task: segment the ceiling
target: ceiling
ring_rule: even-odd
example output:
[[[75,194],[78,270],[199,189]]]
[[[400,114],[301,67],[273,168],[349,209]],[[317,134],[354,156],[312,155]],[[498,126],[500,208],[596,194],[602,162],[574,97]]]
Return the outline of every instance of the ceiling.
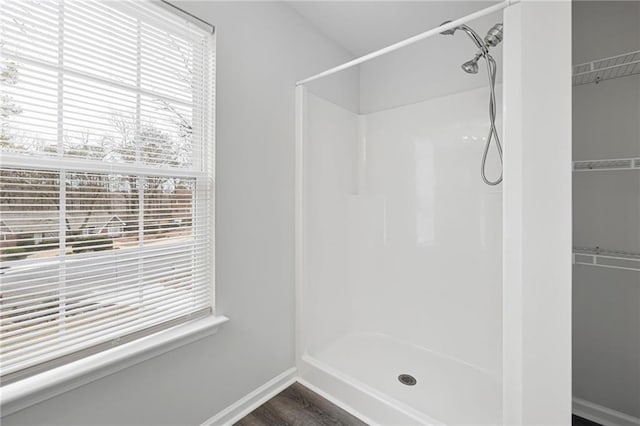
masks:
[[[489,1],[450,1],[290,1],[289,5],[326,35],[338,43],[355,56],[360,56],[435,27],[447,20],[456,19],[496,3]]]

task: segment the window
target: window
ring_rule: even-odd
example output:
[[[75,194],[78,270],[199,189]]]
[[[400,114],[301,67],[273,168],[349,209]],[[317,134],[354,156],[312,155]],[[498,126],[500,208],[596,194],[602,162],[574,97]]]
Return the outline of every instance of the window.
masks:
[[[0,367],[4,384],[212,312],[213,289],[214,115],[214,36],[151,2],[74,0],[0,0],[0,277]]]

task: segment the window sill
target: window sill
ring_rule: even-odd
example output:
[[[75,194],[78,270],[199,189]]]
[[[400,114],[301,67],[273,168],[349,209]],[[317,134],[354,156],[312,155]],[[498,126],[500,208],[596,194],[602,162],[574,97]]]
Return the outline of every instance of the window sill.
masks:
[[[216,333],[220,325],[228,321],[228,317],[220,316],[211,316],[185,324],[182,324],[129,343],[93,355],[13,383],[0,387],[0,399],[2,416],[8,415],[124,369],[177,348],[191,343]]]

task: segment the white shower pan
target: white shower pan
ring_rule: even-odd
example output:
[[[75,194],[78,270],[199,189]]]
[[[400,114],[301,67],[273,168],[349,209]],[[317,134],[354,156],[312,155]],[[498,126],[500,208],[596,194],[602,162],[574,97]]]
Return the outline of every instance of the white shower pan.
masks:
[[[345,383],[378,395],[417,420],[435,424],[443,423],[454,424],[495,425],[501,421],[501,383],[485,371],[464,362],[389,336],[371,333],[363,333],[343,337],[315,356],[305,356],[303,360],[314,367],[332,374]],[[408,372],[416,381],[415,385],[404,385],[397,377]]]

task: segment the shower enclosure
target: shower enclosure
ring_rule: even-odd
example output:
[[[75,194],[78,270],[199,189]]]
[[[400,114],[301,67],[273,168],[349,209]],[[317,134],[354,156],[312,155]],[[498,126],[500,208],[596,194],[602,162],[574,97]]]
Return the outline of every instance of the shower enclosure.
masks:
[[[305,162],[305,223],[303,233],[303,325],[306,331],[304,361],[322,370],[331,371],[375,393],[382,392],[409,412],[422,411],[456,424],[495,424],[500,417],[501,297],[501,189],[483,184],[478,171],[488,124],[486,114],[488,90],[483,88],[368,114],[354,114],[310,93],[306,95],[307,123]],[[416,379],[416,386],[406,386],[397,379],[403,373]],[[499,176],[499,166],[493,163],[489,174]],[[471,408],[459,411],[460,403]]]
[[[297,364],[303,383],[375,424],[502,424],[504,415],[503,391],[510,376],[503,367],[507,343],[503,331],[509,312],[505,310],[505,301],[513,295],[502,290],[504,262],[503,213],[514,214],[504,203],[517,200],[503,198],[500,139],[509,153],[510,139],[503,132],[502,46],[497,38],[504,11],[512,2],[504,2],[457,20],[299,83],[297,90],[296,248]],[[354,66],[359,66],[360,108],[355,111],[330,101],[316,83],[325,88]],[[464,23],[493,39],[490,53],[496,57],[498,76],[492,97],[491,66],[471,67],[470,62],[482,60],[484,42],[476,46],[463,36],[448,37]],[[505,184],[509,178],[508,155],[505,161]],[[509,24],[505,21],[505,44],[509,36]],[[512,173],[514,181],[520,180],[519,171]],[[569,238],[566,258],[571,255]]]

